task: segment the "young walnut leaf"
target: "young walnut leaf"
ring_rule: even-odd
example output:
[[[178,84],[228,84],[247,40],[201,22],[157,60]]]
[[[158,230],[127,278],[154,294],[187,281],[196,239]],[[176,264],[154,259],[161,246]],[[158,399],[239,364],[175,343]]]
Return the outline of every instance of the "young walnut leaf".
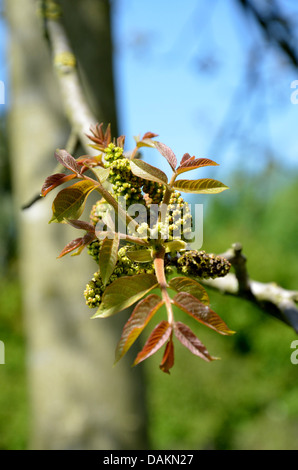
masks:
[[[91,243],[96,237],[95,233],[88,232],[84,237],[76,238],[78,239],[73,240],[67,244],[61,252],[58,258],[60,258],[68,254],[76,249],[78,249],[78,251],[72,254],[72,256],[80,254],[84,247]]]
[[[121,337],[116,349],[115,363],[119,361],[126,353],[138,337],[149,322],[153,316],[164,303],[159,296],[155,294],[151,294],[144,299],[143,299],[137,304],[130,317],[123,329]]]
[[[175,322],[174,327],[174,333],[177,338],[181,343],[184,346],[191,352],[195,355],[200,357],[206,361],[209,362],[218,358],[210,356],[210,355],[206,348],[191,330],[188,326],[180,322]]]
[[[41,192],[41,196],[45,196],[51,191],[58,186],[72,179],[76,178],[75,174],[66,175],[63,173],[56,173],[47,177],[42,187]]]
[[[130,259],[135,262],[141,263],[145,263],[152,262],[152,254],[150,249],[141,249],[143,250],[128,251],[126,254],[126,256]]]
[[[208,166],[218,166],[218,164],[212,160],[205,158],[200,158],[196,159],[190,158],[183,163],[178,167],[176,171],[177,175],[178,175],[184,172],[203,167]]]
[[[154,144],[156,148],[166,159],[170,165],[174,172],[177,165],[177,160],[176,156],[172,150],[171,148],[170,148],[166,145],[160,142],[156,141],[155,140]]]
[[[62,149],[57,149],[55,153],[55,156],[58,162],[60,163],[66,168],[72,171],[78,175],[80,175],[81,169],[80,165],[77,163],[76,159],[69,154],[66,150]]]
[[[118,233],[115,233],[114,238],[105,238],[100,249],[99,256],[99,268],[102,281],[104,286],[106,285],[115,268],[118,258],[119,237]]]
[[[206,178],[195,180],[176,180],[173,187],[179,191],[187,193],[215,194],[223,191],[230,188],[225,185],[219,181],[212,179]]]
[[[178,292],[185,292],[191,294],[195,297],[201,302],[206,305],[209,305],[209,297],[206,291],[203,286],[196,281],[192,279],[187,277],[180,276],[173,278],[169,281],[169,287],[173,289]]]
[[[169,338],[172,333],[172,327],[167,321],[163,320],[156,326],[150,335],[142,350],[138,354],[133,364],[133,367],[148,358],[156,352],[167,342]]]
[[[169,374],[169,370],[173,367],[174,363],[174,346],[173,341],[171,336],[166,346],[165,350],[160,366],[159,366],[162,371]]]
[[[53,215],[49,223],[54,222],[64,222],[64,219],[78,219],[82,213],[84,209],[87,197],[97,186],[91,181],[87,180],[83,180],[60,191],[57,195],[53,202],[52,209]]]
[[[100,307],[95,314],[90,318],[106,318],[119,312],[132,305],[139,300],[145,295],[158,286],[157,280],[155,276],[150,274],[138,274],[136,275],[120,277],[110,284],[105,290]]]
[[[134,175],[144,179],[156,182],[162,184],[167,184],[168,180],[167,176],[164,172],[153,166],[147,163],[142,160],[133,160],[130,162],[130,166],[131,170]]]
[[[173,303],[177,306],[182,310],[200,322],[212,329],[223,335],[231,335],[235,333],[234,331],[230,330],[224,321],[213,311],[206,305],[200,302],[197,298],[190,294],[185,292],[180,292],[173,297]]]

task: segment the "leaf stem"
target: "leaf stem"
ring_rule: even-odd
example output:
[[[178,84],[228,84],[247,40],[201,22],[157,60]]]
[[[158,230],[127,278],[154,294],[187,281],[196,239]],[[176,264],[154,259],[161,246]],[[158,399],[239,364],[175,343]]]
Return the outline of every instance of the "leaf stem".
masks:
[[[165,277],[164,262],[165,252],[165,248],[161,247],[158,252],[154,252],[154,264],[156,276],[161,290],[162,295],[162,299],[164,300],[166,306],[168,317],[168,323],[173,326],[174,320],[172,305],[172,302],[167,290],[168,285]]]

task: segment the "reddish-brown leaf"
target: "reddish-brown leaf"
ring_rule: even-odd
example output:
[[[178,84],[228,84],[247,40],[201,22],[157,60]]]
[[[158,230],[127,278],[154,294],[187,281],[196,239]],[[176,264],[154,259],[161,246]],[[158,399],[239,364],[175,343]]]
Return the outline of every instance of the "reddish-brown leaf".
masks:
[[[66,175],[63,173],[56,173],[47,177],[42,187],[41,192],[41,196],[45,196],[51,191],[58,186],[72,179],[76,178],[75,174]]]
[[[78,254],[80,254],[84,247],[91,243],[96,237],[95,234],[89,232],[83,237],[81,237],[73,240],[67,244],[61,252],[58,258],[60,258],[73,251],[77,249],[79,250],[73,255]]]
[[[208,166],[218,166],[218,164],[212,160],[206,158],[202,158],[194,159],[194,157],[193,157],[180,164],[176,171],[178,175],[184,172],[203,167]]]
[[[184,346],[191,352],[195,355],[200,357],[206,361],[209,362],[213,360],[218,359],[211,356],[204,345],[201,342],[191,330],[188,326],[180,322],[175,322],[174,327],[174,331],[175,335],[180,342]]]
[[[156,352],[166,343],[170,336],[172,332],[172,327],[167,321],[163,320],[155,327],[148,339],[143,348],[138,354],[133,364],[136,365],[148,358]]]
[[[174,363],[174,345],[171,337],[170,339],[166,345],[165,351],[163,356],[162,361],[159,367],[164,372],[170,374],[169,370],[173,367]]]
[[[158,136],[159,135],[151,132],[146,132],[143,136],[141,140],[147,139],[151,139]]]
[[[124,326],[121,337],[116,349],[115,363],[121,359],[126,353],[133,344],[138,337],[157,311],[164,303],[158,295],[154,294],[150,294],[144,299],[138,302],[125,326]]]
[[[57,149],[55,153],[55,156],[58,162],[60,163],[66,168],[70,170],[79,175],[81,170],[81,168],[74,157],[71,156],[66,150],[62,149]]]
[[[190,294],[185,292],[177,293],[173,299],[174,304],[200,322],[212,329],[223,335],[230,335],[235,333],[234,331],[230,330],[224,321],[213,311],[206,305],[200,302],[197,298]]]
[[[95,232],[95,227],[91,224],[81,220],[68,219],[67,222],[72,226],[75,228],[85,230],[88,232]]]
[[[196,157],[191,157],[189,153],[185,153],[182,158],[180,162],[180,166],[190,159],[192,159],[192,160]]]
[[[177,165],[177,159],[174,153],[171,148],[160,142],[156,141],[155,140],[154,144],[157,149],[167,160],[174,172]]]

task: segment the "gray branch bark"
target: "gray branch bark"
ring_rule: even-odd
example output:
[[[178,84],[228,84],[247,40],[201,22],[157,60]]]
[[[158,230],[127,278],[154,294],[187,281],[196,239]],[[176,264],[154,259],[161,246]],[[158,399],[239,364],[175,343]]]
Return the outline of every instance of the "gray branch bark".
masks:
[[[263,311],[277,318],[290,326],[298,333],[298,291],[287,290],[279,286],[275,282],[267,283],[263,283],[250,279],[246,266],[246,258],[242,252],[242,247],[239,243],[235,243],[231,248],[220,255],[230,261],[235,271],[222,278],[202,280],[201,282],[206,285],[221,292],[222,293],[240,297],[254,303]]]

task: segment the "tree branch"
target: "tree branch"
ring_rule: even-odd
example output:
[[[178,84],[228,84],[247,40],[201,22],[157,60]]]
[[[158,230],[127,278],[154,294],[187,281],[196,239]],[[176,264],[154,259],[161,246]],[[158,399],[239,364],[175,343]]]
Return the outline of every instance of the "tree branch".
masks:
[[[72,129],[72,133],[76,134],[87,153],[91,155],[96,152],[89,146],[90,142],[86,135],[89,131],[91,126],[96,124],[98,120],[91,111],[89,106],[86,101],[79,77],[77,67],[77,61],[70,44],[62,22],[62,17],[61,8],[58,2],[53,0],[44,0],[41,13],[44,19],[44,24],[46,29],[46,33],[50,46],[52,54],[53,64],[60,90],[65,113],[70,123]]]
[[[212,288],[220,291],[221,293],[240,297],[252,302],[263,311],[277,318],[290,326],[298,333],[298,291],[287,290],[279,286],[275,282],[268,283],[264,283],[249,279],[246,264],[246,258],[242,253],[242,245],[236,242],[231,248],[221,255],[230,261],[235,271],[235,274],[231,273],[222,278],[200,280],[200,282]]]

